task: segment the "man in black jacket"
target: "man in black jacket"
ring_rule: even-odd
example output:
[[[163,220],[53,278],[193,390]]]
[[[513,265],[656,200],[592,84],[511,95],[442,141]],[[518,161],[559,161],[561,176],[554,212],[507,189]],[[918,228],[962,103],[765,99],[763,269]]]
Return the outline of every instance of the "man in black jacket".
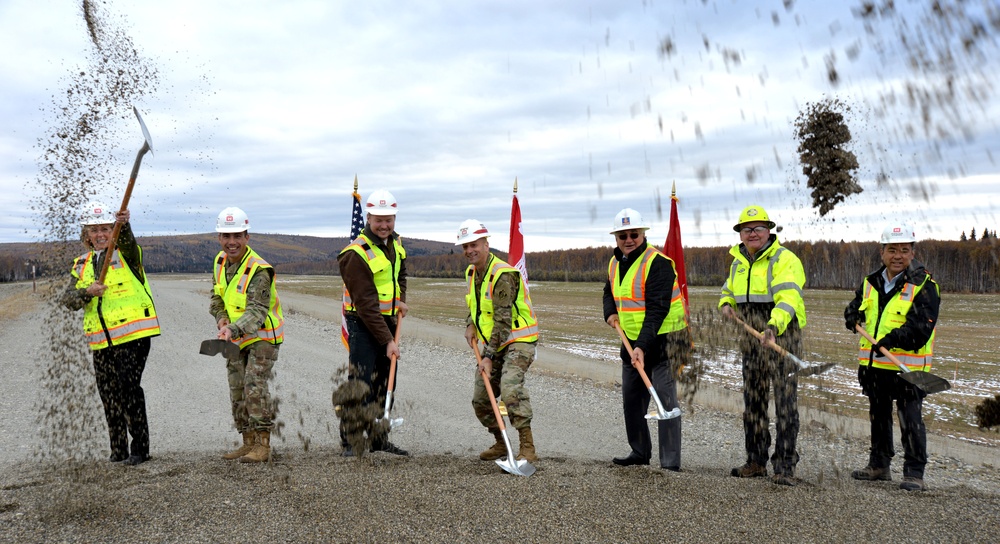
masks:
[[[926,490],[923,478],[927,458],[926,431],[921,412],[924,392],[900,377],[900,369],[881,353],[881,348],[888,350],[912,371],[930,372],[934,338],[940,303],[940,289],[920,262],[914,261],[916,237],[913,228],[906,224],[892,224],[882,232],[880,254],[884,266],[865,278],[845,312],[846,327],[854,333],[856,325],[862,325],[877,342],[873,345],[862,336],[859,351],[859,382],[870,402],[871,446],[868,466],[852,472],[852,478],[860,480],[891,480],[890,460],[894,456],[892,430],[892,401],[896,401],[904,453],[903,480],[899,488],[911,491]]]

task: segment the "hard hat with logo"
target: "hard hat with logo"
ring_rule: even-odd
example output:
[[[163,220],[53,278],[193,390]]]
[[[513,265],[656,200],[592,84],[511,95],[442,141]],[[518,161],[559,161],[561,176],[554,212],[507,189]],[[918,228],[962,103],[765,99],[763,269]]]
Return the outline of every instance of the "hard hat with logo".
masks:
[[[98,201],[92,201],[86,205],[83,211],[81,222],[82,226],[106,224],[115,223],[115,212],[103,203]]]
[[[489,237],[490,233],[485,225],[479,221],[474,219],[469,219],[462,222],[459,227],[457,234],[457,240],[455,245],[461,245],[475,241],[480,239]]]
[[[745,208],[740,215],[738,223],[733,226],[733,229],[736,233],[740,231],[743,224],[751,222],[763,222],[767,225],[768,229],[772,229],[777,225],[772,221],[770,220],[767,213],[764,208],[758,205],[752,205]]]
[[[397,202],[394,196],[386,190],[379,189],[372,192],[366,201],[365,208],[365,212],[373,215],[382,216],[395,216],[397,213]]]
[[[917,241],[914,228],[906,223],[898,222],[890,224],[883,230],[880,241],[881,244],[901,243],[913,243]]]
[[[217,219],[216,232],[223,233],[236,233],[249,231],[250,227],[248,216],[243,210],[237,207],[227,207],[220,212]]]
[[[609,234],[614,234],[621,231],[632,230],[649,230],[650,227],[646,224],[640,212],[630,208],[625,208],[615,216],[612,228]]]

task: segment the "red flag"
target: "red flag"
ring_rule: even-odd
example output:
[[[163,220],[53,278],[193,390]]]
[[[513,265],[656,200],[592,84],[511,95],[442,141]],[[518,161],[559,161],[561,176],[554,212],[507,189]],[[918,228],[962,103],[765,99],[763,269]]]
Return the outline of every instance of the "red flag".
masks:
[[[669,228],[667,237],[664,246],[664,253],[674,261],[677,277],[678,285],[684,302],[685,314],[686,318],[690,316],[687,283],[680,229],[677,207],[678,198],[676,197],[675,190],[672,190]]]
[[[513,196],[510,227],[509,245],[508,260],[510,264],[519,270],[523,279],[526,289],[528,281],[524,251],[523,235],[521,231],[521,215],[518,200],[515,192]]]
[[[352,217],[349,244],[353,242],[360,234],[364,227],[365,221],[362,211],[361,198],[357,191],[357,181],[355,178],[355,189],[352,195],[353,200],[352,209]],[[343,346],[349,350],[349,342],[348,344],[349,333],[346,326],[346,322],[344,312],[344,306],[342,303],[342,329],[341,334]],[[344,292],[345,298],[347,293],[345,287]]]

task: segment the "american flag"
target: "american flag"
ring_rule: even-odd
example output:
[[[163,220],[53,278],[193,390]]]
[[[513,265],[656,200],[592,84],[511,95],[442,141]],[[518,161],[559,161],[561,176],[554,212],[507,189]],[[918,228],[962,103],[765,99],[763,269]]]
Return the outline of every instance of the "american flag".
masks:
[[[364,226],[364,217],[362,212],[361,197],[356,191],[352,193],[352,214],[350,235],[349,240],[349,244],[359,236]],[[344,314],[344,306],[342,302],[342,341],[345,348],[349,349],[348,339],[349,335]]]

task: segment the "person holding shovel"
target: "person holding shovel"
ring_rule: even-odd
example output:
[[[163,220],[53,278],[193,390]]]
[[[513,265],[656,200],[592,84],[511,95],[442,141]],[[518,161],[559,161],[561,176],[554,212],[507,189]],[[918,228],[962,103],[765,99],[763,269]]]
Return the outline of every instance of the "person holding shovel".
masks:
[[[801,261],[789,250],[781,246],[776,235],[770,232],[776,225],[761,206],[751,205],[744,209],[733,229],[739,234],[741,242],[730,249],[733,259],[728,277],[722,288],[719,308],[724,316],[741,320],[762,333],[759,340],[743,330],[740,334],[742,362],[744,408],[743,421],[747,459],[743,466],[732,469],[731,476],[742,478],[766,477],[768,456],[771,440],[767,413],[769,390],[773,383],[777,433],[775,448],[771,460],[773,471],[772,482],[781,485],[797,485],[794,473],[799,457],[796,448],[799,420],[797,405],[797,368],[791,360],[767,348],[773,343],[796,356],[802,356],[802,329],[806,324],[806,313],[802,294],[806,279]]]
[[[92,352],[95,375],[107,422],[111,449],[110,461],[137,465],[149,460],[149,435],[144,392],[140,385],[151,343],[150,338],[160,335],[160,328],[147,277],[143,267],[141,247],[137,243],[129,225],[130,212],[126,209],[115,213],[103,203],[93,202],[88,205],[83,213],[81,238],[90,251],[75,259],[71,271],[72,281],[62,298],[62,303],[71,310],[84,309],[83,326],[87,342]],[[108,249],[116,222],[120,224],[119,235],[109,258]],[[110,257],[103,281],[100,274]],[[130,434],[132,438],[131,447],[127,439]]]
[[[360,235],[339,253],[338,262],[341,277],[344,283],[343,312],[348,334],[349,359],[348,380],[359,380],[368,385],[368,392],[362,402],[363,410],[376,402],[380,407],[388,395],[390,366],[393,358],[399,359],[400,352],[394,336],[398,316],[405,317],[407,312],[406,297],[406,253],[399,236],[395,231],[395,221],[398,208],[396,198],[388,191],[380,189],[370,194],[365,203],[366,224]],[[409,452],[389,442],[388,431],[374,435],[370,450],[405,456]],[[339,424],[344,456],[354,456],[343,419]]]
[[[664,408],[672,411],[678,407],[675,376],[675,369],[690,362],[690,340],[686,330],[687,322],[673,261],[647,242],[645,233],[649,228],[638,211],[626,207],[615,216],[610,234],[614,236],[616,244],[609,266],[603,294],[603,316],[609,326],[621,329],[629,345],[623,343],[620,352],[622,363],[622,396],[626,435],[631,451],[627,456],[611,459],[618,466],[649,465],[652,453],[651,439],[646,417],[652,395],[641,373],[645,373]],[[676,472],[681,470],[681,419],[679,415],[671,418],[657,418],[660,468]]]
[[[490,250],[488,239],[490,233],[484,224],[473,218],[460,223],[455,245],[461,246],[469,265],[465,273],[468,289],[465,299],[469,310],[466,320],[465,340],[473,347],[482,342],[481,358],[475,373],[472,404],[477,419],[493,436],[496,442],[478,455],[483,460],[497,460],[507,455],[507,447],[482,377],[483,372],[489,376],[491,388],[505,404],[511,424],[519,433],[519,450],[516,459],[534,462],[538,459],[533,439],[531,424],[533,414],[528,391],[524,382],[526,373],[534,360],[539,336],[538,324],[527,287],[519,270],[498,258]]]
[[[930,372],[934,339],[940,304],[940,289],[922,263],[915,260],[915,230],[906,223],[895,223],[886,227],[880,238],[882,267],[863,279],[852,300],[845,309],[845,322],[847,329],[857,333],[856,328],[860,324],[877,343],[873,345],[865,336],[860,337],[858,380],[870,403],[871,448],[867,467],[852,471],[852,479],[891,481],[890,462],[893,456],[892,405],[895,399],[904,454],[902,490],[921,491],[926,489],[923,479],[927,458],[926,431],[921,412],[925,392],[916,385],[901,378],[899,367],[882,354],[882,348],[888,350],[912,372]]]
[[[248,246],[250,224],[247,214],[238,207],[227,207],[218,214],[216,229],[221,250],[214,260],[214,285],[211,297],[210,313],[215,318],[218,330],[217,339],[238,343],[239,351],[235,357],[226,357],[232,413],[236,429],[242,434],[242,446],[223,455],[223,459],[251,463],[267,462],[270,458],[270,433],[273,428],[276,408],[269,394],[269,383],[283,337],[283,314],[276,288],[273,268]]]

